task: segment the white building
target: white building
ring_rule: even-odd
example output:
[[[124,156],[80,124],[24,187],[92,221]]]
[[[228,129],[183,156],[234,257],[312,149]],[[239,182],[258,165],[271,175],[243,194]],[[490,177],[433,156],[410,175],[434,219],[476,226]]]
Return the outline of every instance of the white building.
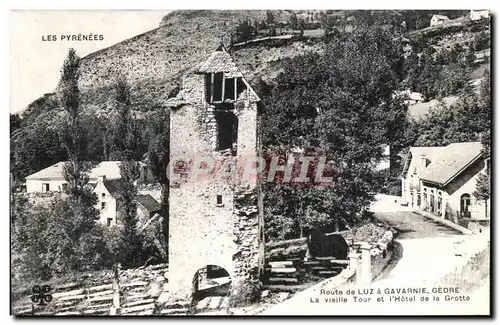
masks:
[[[476,199],[473,194],[476,189],[477,180],[479,175],[487,172],[487,163],[482,154],[482,146],[480,142],[466,142],[462,143],[453,143],[445,147],[411,147],[406,159],[402,176],[402,202],[415,210],[422,210],[432,213],[460,224],[472,221],[488,220],[490,212],[490,202],[482,202]]]
[[[96,207],[100,212],[100,218],[99,223],[108,226],[113,226],[118,224],[117,219],[118,221],[119,200],[120,202],[121,196],[119,190],[121,180],[119,179],[107,180],[105,176],[99,176],[94,192],[98,196],[98,202]]]
[[[446,16],[444,15],[433,15],[430,21],[430,26],[435,26],[440,25],[449,21],[451,20]]]
[[[99,223],[108,226],[118,225],[119,221],[120,201],[121,197],[119,190],[121,179],[120,170],[119,168],[121,161],[105,161],[92,168],[89,174],[89,184],[95,185],[93,191],[97,196],[98,200],[96,207],[100,213]],[[26,189],[28,193],[47,192],[62,192],[67,183],[63,175],[63,167],[66,162],[60,162],[55,164],[26,177]],[[153,182],[154,178],[150,170],[145,163],[140,162],[140,176],[137,182],[139,184]]]
[[[489,10],[471,10],[469,15],[470,19],[474,21],[479,20],[485,18],[483,19],[489,18]]]
[[[398,96],[402,96],[404,100],[404,101],[407,105],[411,105],[421,103],[425,100],[422,94],[417,92],[413,92],[409,89],[407,89],[403,91],[398,91],[394,93],[393,97],[397,95]]]
[[[64,161],[55,164],[39,171],[26,177],[26,190],[28,193],[39,192],[47,192],[51,191],[62,192],[67,183],[64,177],[63,172]],[[121,179],[119,166],[121,162],[119,161],[105,161],[100,163],[91,170],[89,176],[89,184],[97,184],[99,176],[105,176],[107,180]],[[138,183],[143,183],[152,182],[154,178],[151,171],[145,163],[140,162],[140,178],[138,179]]]

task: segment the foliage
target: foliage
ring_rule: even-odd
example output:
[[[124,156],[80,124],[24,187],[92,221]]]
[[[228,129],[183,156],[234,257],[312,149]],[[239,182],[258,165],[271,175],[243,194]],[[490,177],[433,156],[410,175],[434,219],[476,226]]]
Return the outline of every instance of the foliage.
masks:
[[[234,42],[237,43],[248,41],[252,36],[255,32],[254,28],[249,20],[244,20],[240,22],[236,28]]]
[[[415,42],[409,55],[405,62],[406,86],[413,91],[421,92],[427,100],[444,97],[456,94],[469,83],[469,76],[474,66],[474,53],[469,49],[464,49],[456,44],[448,50],[442,50],[436,53],[432,47],[427,47],[422,51],[418,42]]]
[[[437,108],[431,110],[424,118],[414,124],[415,131],[418,135],[415,142],[415,146],[444,146],[454,142],[480,141],[482,137],[485,141],[489,141],[489,133],[491,121],[491,102],[489,88],[489,72],[486,70],[486,75],[480,87],[480,93],[478,94],[469,87],[465,87],[460,95],[458,102],[453,105],[447,106],[442,102]],[[485,147],[489,148],[489,144]]]
[[[118,73],[115,78],[113,86],[112,109],[116,112],[115,116],[111,121],[109,128],[107,129],[108,133],[109,157],[113,160],[140,160],[142,157],[138,154],[141,143],[140,128],[137,122],[133,119],[131,109],[131,103],[130,86],[124,74]]]
[[[489,175],[482,173],[478,176],[476,187],[476,189],[473,193],[473,194],[478,200],[486,202],[490,197],[490,180]]]
[[[137,223],[137,207],[135,201],[137,194],[137,190],[135,182],[140,176],[139,166],[138,162],[126,161],[120,164],[121,183],[119,188],[119,192],[121,197],[121,223],[123,227],[122,236],[122,242],[124,246],[122,249],[121,263],[126,267],[134,265],[140,257],[142,243],[138,234]]]
[[[273,25],[275,21],[274,15],[273,15],[272,11],[268,10],[266,12],[266,21],[267,25]]]
[[[78,236],[75,230],[74,217],[69,201],[63,198],[56,197],[45,204],[41,203],[34,206],[28,206],[23,209],[23,217],[16,220],[13,236],[13,248],[20,261],[18,270],[21,277],[27,279],[48,279],[54,276],[62,275],[72,271],[86,271],[98,269],[107,266],[107,252],[98,227],[94,227]]]
[[[57,162],[66,159],[66,151],[60,146],[58,131],[54,126],[44,121],[40,121],[34,124],[16,129],[12,132],[10,141],[11,143],[11,171],[15,180],[20,181],[26,176],[31,174]]]
[[[298,19],[296,13],[292,13],[290,16],[289,20],[290,24],[290,27],[295,30],[296,29],[298,28]]]
[[[476,51],[481,51],[487,49],[491,47],[490,40],[491,36],[487,33],[485,31],[481,31],[474,36],[473,45],[473,49]]]
[[[336,175],[333,186],[320,188],[294,189],[292,184],[266,185],[266,224],[274,224],[276,229],[268,228],[268,237],[297,236],[313,229],[332,230],[358,222],[359,215],[370,203],[373,198],[372,186],[375,182],[375,166],[382,157],[382,144],[389,144],[400,136],[405,129],[397,128],[398,123],[406,120],[407,108],[400,99],[392,96],[400,81],[402,73],[402,49],[389,28],[378,26],[367,29],[358,28],[351,34],[332,40],[325,45],[324,54],[309,53],[286,62],[283,67],[283,73],[279,75],[276,86],[264,100],[268,116],[263,122],[263,145],[268,148],[280,148],[286,152],[296,148],[310,149],[319,148],[334,165]],[[280,220],[273,220],[276,215]]]

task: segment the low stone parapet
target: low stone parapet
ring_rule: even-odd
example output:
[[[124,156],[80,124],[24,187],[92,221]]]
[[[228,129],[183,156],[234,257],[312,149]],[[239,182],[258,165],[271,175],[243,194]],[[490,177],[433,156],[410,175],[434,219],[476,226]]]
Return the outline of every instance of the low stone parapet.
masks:
[[[470,235],[474,233],[472,230],[468,229],[457,224],[451,221],[445,219],[432,213],[424,211],[418,210],[416,210],[412,212],[432,220],[439,223],[443,225],[454,229],[466,235]]]

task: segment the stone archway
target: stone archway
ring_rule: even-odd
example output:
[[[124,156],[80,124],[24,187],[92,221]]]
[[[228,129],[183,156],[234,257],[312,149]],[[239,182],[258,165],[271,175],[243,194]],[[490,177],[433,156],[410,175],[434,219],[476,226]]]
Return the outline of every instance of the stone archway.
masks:
[[[226,309],[228,307],[230,291],[232,282],[229,272],[225,269],[217,265],[209,264],[197,270],[193,276],[192,283],[192,307],[195,314],[203,311],[214,311]]]

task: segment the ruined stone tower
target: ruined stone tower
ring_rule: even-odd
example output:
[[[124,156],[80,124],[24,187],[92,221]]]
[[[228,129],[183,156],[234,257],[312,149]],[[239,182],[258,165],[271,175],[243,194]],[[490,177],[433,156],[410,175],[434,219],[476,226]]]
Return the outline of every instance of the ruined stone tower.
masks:
[[[259,181],[254,178],[243,179],[239,173],[229,178],[230,172],[241,171],[246,161],[259,155],[260,147],[259,97],[247,82],[227,51],[221,45],[208,59],[183,79],[182,89],[176,97],[168,100],[167,105],[170,109],[170,169],[171,173],[169,199],[170,212],[169,227],[169,280],[170,292],[180,298],[187,298],[197,291],[197,272],[207,266],[215,266],[226,270],[230,278],[230,293],[234,296],[258,286],[263,267],[264,249],[262,208]],[[193,168],[205,168],[201,177],[192,177]]]

